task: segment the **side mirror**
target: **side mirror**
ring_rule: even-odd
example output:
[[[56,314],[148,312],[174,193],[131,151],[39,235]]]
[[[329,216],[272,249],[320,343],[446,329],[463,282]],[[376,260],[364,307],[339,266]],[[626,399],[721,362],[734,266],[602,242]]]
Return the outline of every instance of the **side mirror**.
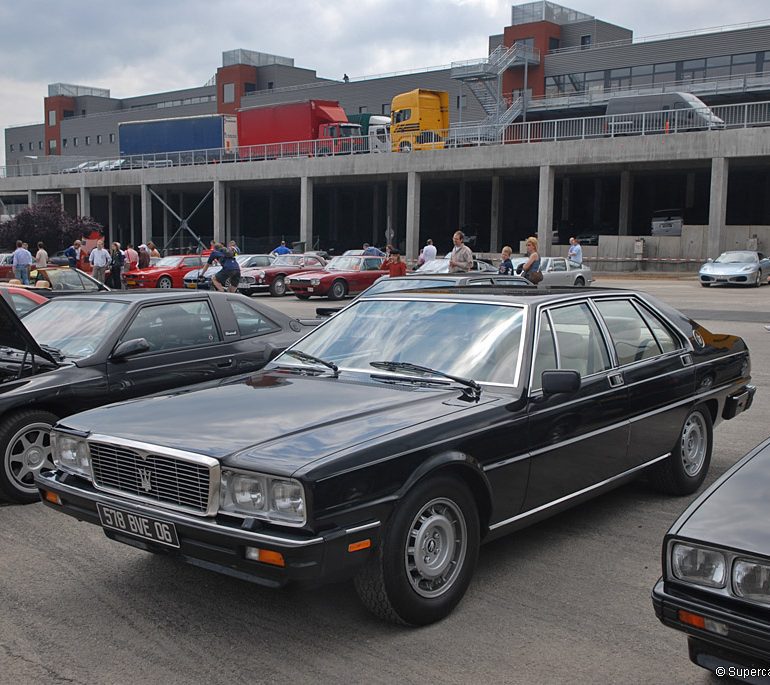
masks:
[[[145,338],[137,338],[124,341],[118,344],[113,351],[111,358],[114,361],[118,361],[134,355],[146,352],[150,350],[150,346],[148,342]]]
[[[542,390],[544,395],[551,395],[561,393],[574,393],[578,391],[581,385],[581,378],[579,373],[574,370],[547,370],[542,372],[541,380]]]

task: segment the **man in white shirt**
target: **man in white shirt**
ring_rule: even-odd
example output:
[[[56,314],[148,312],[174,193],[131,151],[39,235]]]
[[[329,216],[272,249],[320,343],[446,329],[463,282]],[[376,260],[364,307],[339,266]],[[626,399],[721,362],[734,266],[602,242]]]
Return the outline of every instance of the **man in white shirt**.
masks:
[[[428,239],[425,245],[420,254],[419,262],[421,265],[431,261],[436,258],[437,250],[433,243],[432,239]]]
[[[111,257],[109,251],[104,248],[104,241],[100,239],[97,242],[96,248],[92,250],[89,256],[89,261],[93,268],[93,277],[101,283],[105,283],[105,275],[106,267],[109,265]]]
[[[568,259],[579,264],[582,264],[582,248],[579,242],[575,237],[571,237],[569,241],[570,243],[570,247],[568,251]]]
[[[35,257],[35,266],[38,268],[45,268],[48,263],[48,254],[44,246],[44,242],[38,242],[37,246],[38,248]]]

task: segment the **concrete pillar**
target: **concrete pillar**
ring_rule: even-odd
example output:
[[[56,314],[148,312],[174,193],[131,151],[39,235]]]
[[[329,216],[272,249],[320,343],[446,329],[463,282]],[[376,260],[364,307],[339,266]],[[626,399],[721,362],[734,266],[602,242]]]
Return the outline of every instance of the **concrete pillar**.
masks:
[[[592,218],[593,222],[593,228],[596,229],[601,225],[601,211],[602,201],[603,183],[601,178],[595,178],[594,181],[593,208],[593,214]]]
[[[461,229],[466,223],[466,206],[467,186],[466,181],[460,181],[459,186],[458,218],[457,228],[454,230]]]
[[[241,194],[239,189],[234,189],[234,206],[233,229],[236,235],[236,239],[244,251],[248,251],[246,247],[241,243],[245,242],[243,234],[243,230],[241,224]]]
[[[135,246],[136,245],[135,234],[135,207],[134,196],[131,192],[129,195],[130,206],[130,210],[129,214],[130,224],[129,237],[126,243],[130,243]]]
[[[213,206],[213,238],[215,242],[221,242],[224,236],[225,216],[225,185],[223,181],[214,181]]]
[[[78,215],[82,217],[91,217],[90,196],[90,190],[84,186],[81,186],[79,191],[78,200],[79,200]]]
[[[727,158],[716,158],[712,160],[710,192],[708,236],[707,244],[708,250],[708,257],[715,258],[719,255],[724,241],[724,233],[726,221],[726,214],[729,166]]]
[[[553,224],[554,202],[555,170],[552,166],[541,166],[539,176],[538,226],[538,235],[539,249],[538,251],[541,256],[546,256],[550,253],[552,244],[552,230]]]
[[[312,249],[313,245],[313,206],[314,184],[313,179],[303,175],[300,180],[301,185],[300,190],[300,240],[305,242],[307,249]]]
[[[232,223],[233,213],[232,209],[233,197],[233,190],[229,187],[225,187],[225,240],[229,241],[233,239],[232,228]]]
[[[28,190],[28,206],[33,206],[37,204],[38,202],[38,195],[36,191],[32,190]]]
[[[408,262],[415,261],[419,255],[420,239],[420,208],[421,186],[421,174],[414,172],[409,172],[407,183],[407,202],[406,225],[406,258]]]
[[[371,245],[378,245],[379,210],[380,187],[379,184],[374,184],[372,191],[372,224]]]
[[[693,172],[689,172],[686,176],[685,208],[690,208],[694,207],[695,203],[695,184],[696,174]]]
[[[151,240],[152,234],[152,197],[147,184],[141,184],[141,243],[145,244]]]
[[[630,221],[633,187],[631,173],[627,170],[621,172],[620,181],[619,215],[618,219],[619,235],[626,236],[630,235]]]
[[[397,194],[394,181],[390,178],[387,182],[386,215],[386,229],[385,234],[386,242],[389,242],[393,240],[395,236],[395,225],[397,213]]]
[[[164,205],[163,210],[163,248],[167,245],[169,236],[168,223],[168,217],[169,213],[167,208]],[[163,194],[163,199],[165,204],[168,205],[169,201],[168,195],[168,191],[164,189]],[[156,244],[156,248],[158,247]]]
[[[114,226],[114,205],[113,192],[108,190],[108,215],[107,238],[111,244],[111,242],[119,241],[117,232]]]
[[[500,176],[493,176],[491,183],[490,240],[489,251],[494,252],[499,250],[503,247],[500,242],[501,222],[501,207],[502,185]]]

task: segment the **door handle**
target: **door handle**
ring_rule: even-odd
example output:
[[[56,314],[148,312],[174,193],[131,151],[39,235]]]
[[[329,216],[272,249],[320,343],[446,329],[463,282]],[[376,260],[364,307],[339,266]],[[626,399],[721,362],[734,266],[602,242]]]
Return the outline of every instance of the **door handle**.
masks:
[[[226,360],[218,362],[217,363],[217,367],[222,368],[227,368],[232,366],[233,364],[233,359],[231,358]]]
[[[618,387],[624,385],[624,379],[622,373],[614,373],[608,375],[608,381],[611,387]]]

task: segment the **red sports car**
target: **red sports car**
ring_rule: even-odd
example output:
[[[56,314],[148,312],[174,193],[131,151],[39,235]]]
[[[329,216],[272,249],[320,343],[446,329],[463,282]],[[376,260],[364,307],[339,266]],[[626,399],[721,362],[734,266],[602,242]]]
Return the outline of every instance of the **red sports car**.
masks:
[[[153,266],[143,269],[135,269],[125,273],[125,283],[128,288],[183,288],[183,279],[185,274],[194,269],[199,269],[203,267],[204,261],[201,255],[193,254],[170,256],[162,258]]]
[[[247,295],[251,295],[257,292],[268,290],[271,296],[282,296],[286,294],[287,288],[287,277],[302,272],[318,271],[326,266],[326,261],[321,257],[315,254],[285,254],[277,257],[269,267],[258,267],[242,269],[239,287],[239,292]]]
[[[332,259],[323,270],[291,276],[287,279],[287,284],[291,291],[300,299],[307,299],[312,296],[326,296],[332,300],[338,300],[350,294],[356,294],[366,289],[385,273],[380,268],[383,262],[384,257],[366,256],[352,256],[344,255]]]

